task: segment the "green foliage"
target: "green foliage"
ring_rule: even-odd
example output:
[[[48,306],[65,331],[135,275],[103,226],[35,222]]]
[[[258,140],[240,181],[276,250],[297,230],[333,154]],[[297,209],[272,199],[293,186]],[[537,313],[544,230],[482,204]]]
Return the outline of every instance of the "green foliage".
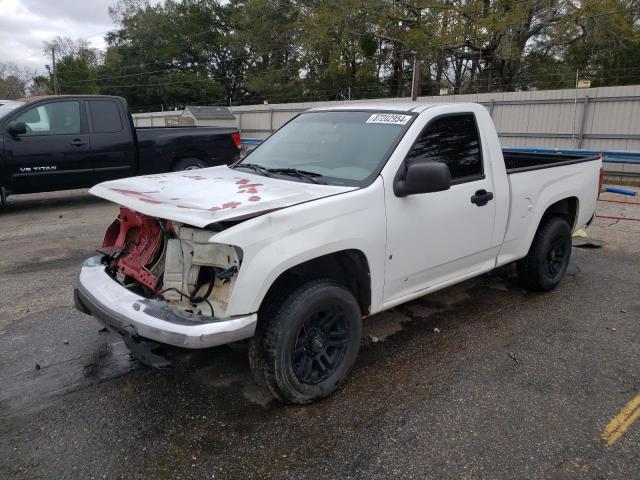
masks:
[[[16,65],[3,63],[0,62],[0,99],[17,99],[25,96],[30,75],[26,71],[19,69]]]
[[[405,96],[409,94],[414,58],[421,62],[421,94],[434,94],[444,86],[457,93],[574,87],[576,73],[598,85],[637,83],[640,78],[640,9],[636,0],[331,0],[169,0],[153,5],[147,0],[120,0],[110,11],[116,27],[106,35],[108,48],[102,56],[83,43],[57,38],[53,46],[58,53],[58,79],[64,93],[105,93],[125,96],[134,110],[180,108],[187,104],[241,104]]]

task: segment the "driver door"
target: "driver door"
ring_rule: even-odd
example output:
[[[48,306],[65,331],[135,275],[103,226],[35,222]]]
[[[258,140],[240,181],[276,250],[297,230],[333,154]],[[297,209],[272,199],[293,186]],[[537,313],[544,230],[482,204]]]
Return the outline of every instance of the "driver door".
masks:
[[[493,267],[498,247],[493,246],[492,238],[496,212],[495,197],[485,203],[476,201],[480,192],[494,192],[491,169],[487,167],[488,161],[484,158],[481,140],[473,113],[455,114],[437,116],[424,127],[406,156],[404,162],[444,162],[449,168],[452,181],[449,190],[398,197],[394,193],[393,184],[394,178],[385,178],[385,199],[387,218],[387,261],[384,292],[384,302],[391,302],[422,291],[426,291]]]
[[[58,100],[45,103],[40,103],[18,113],[11,121],[27,124],[27,133],[19,135],[5,135],[5,151],[6,171],[10,179],[11,190],[16,193],[23,193],[84,187],[92,185],[93,171],[88,155],[91,147],[86,118],[81,100]]]

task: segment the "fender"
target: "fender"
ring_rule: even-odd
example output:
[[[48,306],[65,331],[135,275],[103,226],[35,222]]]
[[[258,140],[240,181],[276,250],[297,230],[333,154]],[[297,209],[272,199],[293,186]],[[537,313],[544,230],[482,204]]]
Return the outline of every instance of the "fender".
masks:
[[[369,266],[371,278],[371,313],[380,310],[384,280],[386,236],[385,208],[382,181],[379,177],[370,187],[301,204],[246,221],[211,237],[210,242],[229,244],[239,247],[244,254],[235,287],[229,300],[228,315],[237,315],[241,312],[256,313],[270,287],[281,274],[293,267],[321,256],[344,250],[358,250],[363,254]]]

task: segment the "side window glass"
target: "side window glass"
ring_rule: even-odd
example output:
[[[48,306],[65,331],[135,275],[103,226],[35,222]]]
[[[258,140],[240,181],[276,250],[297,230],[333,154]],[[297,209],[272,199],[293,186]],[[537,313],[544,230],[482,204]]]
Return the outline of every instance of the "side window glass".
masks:
[[[50,125],[47,111],[44,106],[40,106],[31,109],[19,115],[15,120],[17,122],[24,122],[27,126],[27,135],[33,135],[50,134]]]
[[[95,100],[89,102],[92,123],[94,133],[112,133],[122,131],[123,127],[120,115],[116,103],[112,101]]]
[[[28,110],[16,117],[15,122],[24,122],[27,126],[27,136],[46,135],[77,134],[81,132],[80,109],[79,102],[72,102],[56,102],[38,106]]]
[[[411,162],[422,161],[435,161],[447,164],[450,171],[452,180],[462,180],[466,177],[474,177],[483,174],[480,142],[477,127],[474,116],[465,114],[437,118],[433,121],[423,130],[407,155],[407,161]]]

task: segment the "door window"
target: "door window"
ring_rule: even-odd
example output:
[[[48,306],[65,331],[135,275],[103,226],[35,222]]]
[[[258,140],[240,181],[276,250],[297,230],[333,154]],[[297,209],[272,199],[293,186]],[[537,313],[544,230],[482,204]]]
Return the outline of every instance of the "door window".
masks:
[[[453,184],[476,180],[483,176],[483,170],[480,141],[474,114],[465,114],[439,117],[434,120],[425,127],[412,147],[406,158],[408,162],[433,161],[445,163],[449,168]]]
[[[81,132],[80,109],[79,101],[69,101],[67,102],[56,102],[34,107],[19,115],[15,119],[16,122],[24,122],[27,126],[27,136],[46,135],[77,134]]]
[[[120,115],[116,103],[112,101],[92,101],[89,102],[92,123],[94,133],[113,133],[122,131],[123,127]]]

